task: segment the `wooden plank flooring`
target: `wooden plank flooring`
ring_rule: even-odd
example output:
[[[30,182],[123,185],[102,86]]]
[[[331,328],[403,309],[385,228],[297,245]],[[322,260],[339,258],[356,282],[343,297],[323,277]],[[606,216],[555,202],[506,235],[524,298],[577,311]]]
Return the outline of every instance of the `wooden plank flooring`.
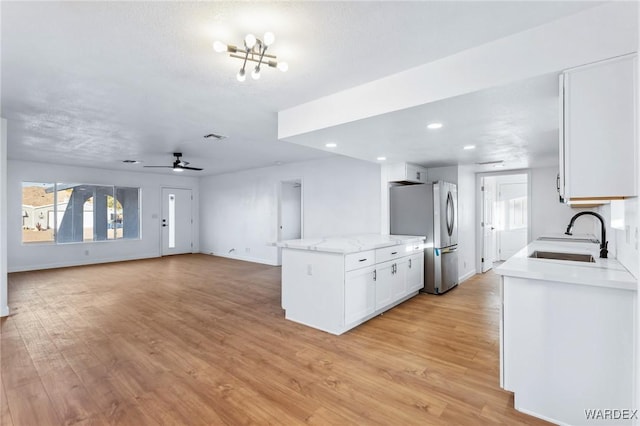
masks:
[[[498,330],[499,294],[497,277],[490,273],[472,278],[444,296],[420,295],[343,335],[335,336],[285,320],[280,304],[280,268],[203,255],[185,255],[166,258],[9,274],[9,300],[12,316],[1,320],[0,424],[18,426],[71,424],[84,425],[124,424],[221,425],[253,424],[372,425],[417,425],[546,424],[513,410],[513,396],[499,388]]]

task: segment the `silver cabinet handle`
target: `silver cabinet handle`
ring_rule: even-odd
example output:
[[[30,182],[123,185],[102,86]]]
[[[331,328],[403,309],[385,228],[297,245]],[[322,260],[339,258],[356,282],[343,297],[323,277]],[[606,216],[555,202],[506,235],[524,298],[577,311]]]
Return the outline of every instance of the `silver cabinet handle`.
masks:
[[[363,262],[367,260],[366,258],[362,259],[359,259],[359,262]]]
[[[375,282],[377,278],[377,274],[376,272],[378,271],[374,270],[373,273],[373,279]]]
[[[399,252],[395,251],[397,252],[393,252],[390,254],[395,255]]]
[[[409,268],[411,268],[412,267],[411,260],[410,258],[409,260]]]

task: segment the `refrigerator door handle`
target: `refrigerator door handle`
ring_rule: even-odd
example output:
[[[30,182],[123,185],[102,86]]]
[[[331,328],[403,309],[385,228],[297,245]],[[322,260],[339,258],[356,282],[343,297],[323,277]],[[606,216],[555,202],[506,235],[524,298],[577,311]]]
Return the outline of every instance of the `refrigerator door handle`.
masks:
[[[446,215],[447,215],[446,219],[447,231],[449,236],[452,236],[454,228],[455,222],[455,216],[453,198],[450,190],[447,195],[446,208]]]

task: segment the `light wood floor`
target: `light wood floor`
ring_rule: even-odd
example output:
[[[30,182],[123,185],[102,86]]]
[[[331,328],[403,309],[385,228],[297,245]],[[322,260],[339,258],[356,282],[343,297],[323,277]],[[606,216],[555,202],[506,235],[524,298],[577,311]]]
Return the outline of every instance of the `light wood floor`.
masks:
[[[412,425],[544,424],[538,420],[514,411],[512,395],[499,389],[498,328],[499,302],[498,279],[490,273],[472,278],[444,296],[420,295],[342,336],[334,336],[285,320],[280,305],[280,268],[202,255],[185,255],[166,258],[13,274],[9,275],[9,300],[12,316],[1,321],[1,425],[114,424],[212,424]]]

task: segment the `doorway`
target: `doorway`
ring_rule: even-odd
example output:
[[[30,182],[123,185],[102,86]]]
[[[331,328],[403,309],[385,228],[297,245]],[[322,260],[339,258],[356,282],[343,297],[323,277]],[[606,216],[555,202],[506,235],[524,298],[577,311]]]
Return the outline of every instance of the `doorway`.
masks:
[[[192,215],[192,194],[190,189],[166,188],[162,188],[162,256],[188,253],[192,253],[193,248],[192,237],[193,236],[192,229],[193,222]]]
[[[301,178],[281,181],[279,191],[279,202],[278,235],[278,241],[297,239],[303,238],[303,183]],[[278,249],[278,264],[281,265],[281,249]]]
[[[479,219],[480,253],[479,261],[480,269],[483,273],[493,268],[495,263],[507,260],[521,249],[526,246],[530,238],[529,224],[530,210],[529,197],[530,199],[529,172],[506,173],[486,174],[479,175],[480,197]]]

